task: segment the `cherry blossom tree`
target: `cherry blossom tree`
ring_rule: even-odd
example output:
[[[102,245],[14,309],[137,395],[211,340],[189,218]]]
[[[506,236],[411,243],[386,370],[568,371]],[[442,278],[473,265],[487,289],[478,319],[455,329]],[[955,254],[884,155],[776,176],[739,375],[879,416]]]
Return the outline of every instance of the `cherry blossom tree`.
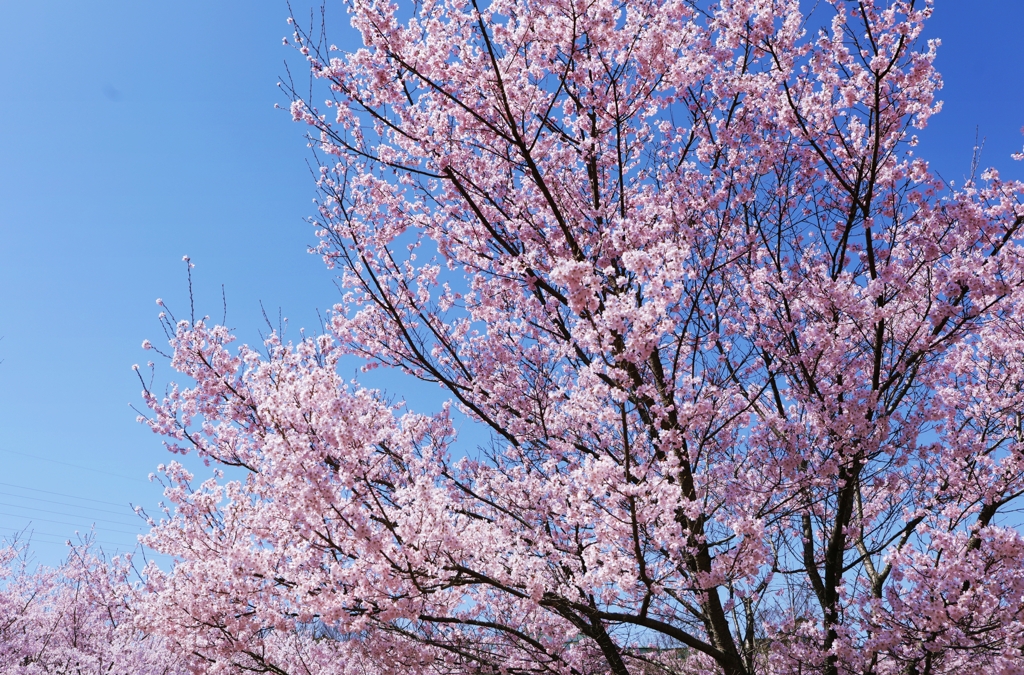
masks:
[[[423,0],[410,10],[383,0],[352,0],[346,5],[365,46],[346,54],[299,25],[290,41],[308,60],[315,83],[306,97],[293,88],[292,117],[307,124],[320,163],[319,254],[340,273],[345,293],[320,337],[234,349],[230,331],[205,320],[172,323],[171,365],[191,381],[160,396],[147,389],[148,422],[176,450],[234,468],[198,484],[178,462],[165,467],[170,507],[146,543],[178,559],[173,571],[150,570],[149,616],[210,661],[275,672],[872,674],[1024,673],[1024,543],[1012,511],[1024,488],[1023,185],[986,170],[958,187],[939,181],[915,154],[916,132],[937,110],[936,43],[918,39],[932,4],[905,0],[831,0],[806,17],[797,0],[494,0]],[[341,377],[338,365],[353,356],[437,384],[449,404],[423,415]],[[462,416],[490,432],[490,445],[469,446],[454,433]]]
[[[91,543],[87,540],[79,545],[71,546],[66,560],[57,568],[34,567],[30,563],[30,548],[21,541],[7,542],[0,550],[0,673],[7,675],[34,675],[46,673],[63,673],[81,675],[171,675],[200,672],[188,667],[188,655],[177,652],[167,640],[138,629],[134,607],[140,586],[129,583],[130,561],[124,557],[109,561],[93,552]]]

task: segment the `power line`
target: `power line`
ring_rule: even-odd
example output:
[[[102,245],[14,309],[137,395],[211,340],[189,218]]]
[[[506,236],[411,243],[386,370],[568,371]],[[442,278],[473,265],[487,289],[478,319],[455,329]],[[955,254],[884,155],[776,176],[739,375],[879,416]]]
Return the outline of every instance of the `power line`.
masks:
[[[0,512],[0,516],[5,516],[26,519],[32,522],[37,520],[39,521],[59,524],[68,525],[76,528],[81,527],[81,523],[74,523],[43,518],[33,518],[29,516]],[[103,530],[110,532],[115,532],[123,534],[136,535],[143,534],[139,532],[130,532],[112,529],[114,528],[104,527]]]
[[[79,517],[77,514],[55,511],[38,507],[13,504],[0,501],[0,506],[5,506],[18,508],[71,517]],[[116,524],[130,527],[132,524],[130,523],[101,518],[88,518],[91,520]]]
[[[147,482],[137,477],[133,477],[106,471],[71,463],[16,451],[0,448],[1,452],[22,456],[37,461],[44,461],[67,466],[78,469],[120,478],[130,480],[142,482]]]
[[[64,493],[57,492],[35,488],[2,482],[0,482],[0,485],[25,490],[59,496],[109,505],[118,506],[124,506],[124,504],[105,501],[91,498],[81,497]]]
[[[61,535],[32,531],[24,537],[24,541],[30,544],[33,541],[38,539],[41,543],[48,544],[65,544],[73,539],[73,537],[62,537]],[[118,543],[97,539],[93,539],[90,541],[100,544],[121,548],[125,547],[125,543]],[[50,537],[51,540],[44,539],[41,537]],[[135,545],[138,545],[136,541]]]
[[[116,511],[68,502],[35,497],[8,492],[4,492],[0,491],[0,496],[43,502],[50,504],[55,504],[73,508],[84,509],[97,512],[108,513],[116,515],[128,515],[123,511]],[[125,507],[129,506],[126,502]]]

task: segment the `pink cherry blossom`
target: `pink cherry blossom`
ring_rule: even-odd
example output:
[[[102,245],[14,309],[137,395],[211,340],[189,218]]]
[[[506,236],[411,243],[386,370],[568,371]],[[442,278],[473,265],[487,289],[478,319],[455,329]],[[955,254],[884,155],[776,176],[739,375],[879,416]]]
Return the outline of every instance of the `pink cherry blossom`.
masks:
[[[171,366],[189,381],[146,396],[152,426],[174,452],[192,452],[231,471],[200,482],[175,461],[163,468],[168,509],[145,543],[177,560],[172,571],[149,568],[139,611],[152,629],[217,668],[283,672],[534,673],[911,674],[1024,672],[1024,542],[1011,514],[1024,490],[1023,186],[991,171],[953,191],[910,151],[938,104],[937,42],[919,39],[931,2],[829,0],[830,22],[812,30],[797,0],[622,1],[426,0],[411,11],[384,0],[352,0],[348,10],[365,46],[345,55],[298,28],[289,42],[307,57],[316,86],[310,99],[293,90],[292,118],[308,125],[319,159],[318,252],[346,289],[323,335],[288,345],[272,335],[263,350],[234,346],[228,329],[197,319],[174,325]],[[441,386],[450,402],[438,414],[418,414],[340,376],[341,359],[355,356]],[[455,434],[462,416],[490,432],[490,444],[474,448]]]
[[[66,561],[57,568],[31,567],[25,545],[14,543],[0,548],[0,672],[12,675],[41,675],[45,673],[74,673],[84,675],[183,675],[197,672],[201,662],[192,663],[189,655],[164,638],[139,630],[134,609],[140,590],[139,585],[129,583],[130,559],[120,558],[109,561],[95,554],[88,543],[70,547]]]

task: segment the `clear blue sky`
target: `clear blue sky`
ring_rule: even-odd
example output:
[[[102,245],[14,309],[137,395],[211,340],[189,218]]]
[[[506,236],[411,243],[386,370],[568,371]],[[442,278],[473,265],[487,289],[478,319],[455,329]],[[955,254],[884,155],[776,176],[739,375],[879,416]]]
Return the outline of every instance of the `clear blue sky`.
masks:
[[[286,58],[300,75],[303,67],[280,41],[288,32],[285,0],[89,0],[0,0],[0,336],[0,534],[7,535],[32,523],[38,560],[53,564],[63,555],[62,540],[94,525],[107,550],[131,550],[139,526],[126,503],[154,506],[161,490],[144,479],[158,463],[169,460],[157,437],[133,421],[140,387],[129,367],[148,360],[139,343],[161,337],[154,298],[161,297],[182,314],[188,305],[182,254],[194,260],[199,312],[220,316],[220,284],[227,288],[228,322],[251,344],[263,325],[260,301],[274,317],[281,308],[295,336],[300,326],[317,326],[316,311],[331,306],[337,294],[319,259],[304,252],[314,237],[305,221],[314,195],[301,128],[273,105],[285,102],[276,85]],[[999,166],[1007,176],[1024,177],[1024,167],[1007,156],[1024,146],[1023,0],[940,0],[928,33],[943,40],[938,63],[945,79],[945,111],[931,122],[918,152],[947,178],[960,181],[969,168],[976,127],[986,140],[983,164]],[[342,11],[336,11],[331,41],[351,45],[351,33]],[[435,391],[416,387],[417,400],[428,403]],[[384,380],[391,391],[402,391],[401,379]]]

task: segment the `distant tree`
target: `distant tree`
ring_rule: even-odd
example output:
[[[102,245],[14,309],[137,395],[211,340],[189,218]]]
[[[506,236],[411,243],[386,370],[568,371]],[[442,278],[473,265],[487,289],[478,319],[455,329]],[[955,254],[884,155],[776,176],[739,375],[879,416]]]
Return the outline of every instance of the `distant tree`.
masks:
[[[323,105],[294,93],[293,117],[312,126],[320,166],[319,253],[341,273],[346,293],[321,337],[232,351],[229,330],[203,320],[176,324],[171,364],[194,382],[160,397],[146,391],[152,430],[170,437],[171,448],[244,470],[245,479],[193,481],[178,463],[165,468],[172,508],[147,543],[179,560],[171,573],[151,572],[153,620],[181,631],[204,657],[276,672],[597,673],[651,672],[916,674],[1024,672],[1024,543],[1011,511],[1024,489],[1023,185],[986,171],[955,190],[935,178],[914,151],[916,131],[936,112],[935,44],[918,42],[932,3],[831,0],[823,26],[808,21],[796,0],[494,0],[426,0],[409,10],[383,0],[354,0],[346,6],[366,46],[347,55],[303,29],[292,40],[331,96]],[[418,416],[342,379],[338,360],[353,355],[439,385],[459,412],[491,431],[490,447],[471,448],[456,439],[451,409]],[[272,647],[288,639],[304,639],[321,661]]]
[[[138,629],[133,605],[140,588],[128,582],[129,562],[122,558],[108,561],[96,555],[88,542],[70,548],[67,560],[55,569],[30,565],[29,550],[25,542],[7,542],[0,550],[0,673],[7,675],[33,675],[47,673],[87,675],[174,675],[197,672],[189,668],[188,655],[177,652],[167,640]]]

